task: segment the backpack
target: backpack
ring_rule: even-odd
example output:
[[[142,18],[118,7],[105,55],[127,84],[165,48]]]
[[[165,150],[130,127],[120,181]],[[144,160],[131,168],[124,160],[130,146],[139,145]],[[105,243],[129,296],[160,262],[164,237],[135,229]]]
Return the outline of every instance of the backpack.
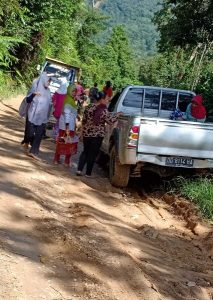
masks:
[[[19,108],[19,114],[21,117],[25,117],[26,118],[28,112],[29,106],[30,108],[30,103],[27,103],[26,96],[22,101]]]

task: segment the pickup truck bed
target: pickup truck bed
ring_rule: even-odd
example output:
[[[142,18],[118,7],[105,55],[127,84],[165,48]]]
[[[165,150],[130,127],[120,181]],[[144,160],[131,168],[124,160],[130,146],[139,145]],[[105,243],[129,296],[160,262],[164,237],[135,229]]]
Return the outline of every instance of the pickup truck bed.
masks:
[[[171,156],[182,156],[194,158],[200,158],[204,159],[208,158],[213,159],[213,124],[203,123],[205,124],[182,121],[172,121],[168,120],[158,119],[141,118],[140,123],[138,146],[137,152],[142,153],[162,155]]]

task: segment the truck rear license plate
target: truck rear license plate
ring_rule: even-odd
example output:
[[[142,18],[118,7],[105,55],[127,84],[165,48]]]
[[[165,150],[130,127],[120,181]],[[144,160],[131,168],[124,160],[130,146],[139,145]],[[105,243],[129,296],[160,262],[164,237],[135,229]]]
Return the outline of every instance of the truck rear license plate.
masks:
[[[182,167],[193,167],[194,163],[194,160],[190,158],[176,157],[167,157],[166,160],[165,165],[169,166]]]

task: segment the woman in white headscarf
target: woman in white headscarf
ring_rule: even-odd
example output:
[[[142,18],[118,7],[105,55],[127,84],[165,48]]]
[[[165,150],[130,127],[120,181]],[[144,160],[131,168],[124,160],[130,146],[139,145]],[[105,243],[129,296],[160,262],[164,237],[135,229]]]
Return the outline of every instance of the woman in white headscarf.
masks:
[[[29,127],[28,120],[28,115],[26,115],[25,127],[24,136],[24,137],[21,143],[25,149],[26,150],[28,150],[28,147],[31,142],[32,142],[29,138],[28,131]],[[32,85],[27,94],[27,96],[30,96],[32,94],[36,95],[37,94],[36,90],[37,92],[37,87],[39,78],[35,78],[33,81]]]
[[[45,129],[45,126],[48,121],[51,109],[52,100],[51,98],[51,94],[49,88],[50,79],[45,72],[39,78],[36,93],[37,91],[37,95],[35,95],[28,111],[29,130],[28,132],[29,136],[32,141],[31,148],[28,154],[29,156],[33,158],[38,159],[39,150],[41,141],[42,140],[42,136]]]

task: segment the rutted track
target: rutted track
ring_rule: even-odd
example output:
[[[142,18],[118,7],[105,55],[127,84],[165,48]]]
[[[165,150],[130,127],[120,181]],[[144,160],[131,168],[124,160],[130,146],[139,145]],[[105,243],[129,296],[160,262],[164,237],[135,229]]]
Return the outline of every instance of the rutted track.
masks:
[[[21,99],[16,99],[6,105],[0,104],[0,133],[1,149],[0,198],[1,202],[0,213],[0,259],[5,270],[1,275],[0,299],[104,299],[108,300],[143,299],[148,300],[171,299],[175,300],[188,299],[211,300],[213,295],[212,225],[203,222],[194,207],[184,199],[177,198],[158,191],[152,192],[138,186],[140,182],[135,182],[130,188],[123,190],[112,188],[102,169],[96,169],[97,179],[78,178],[74,176],[77,156],[73,161],[71,170],[64,169],[62,165],[56,167],[51,164],[55,145],[49,140],[45,141],[42,148],[42,162],[36,162],[26,157],[19,145],[22,136],[23,122],[17,115],[16,108]]]

